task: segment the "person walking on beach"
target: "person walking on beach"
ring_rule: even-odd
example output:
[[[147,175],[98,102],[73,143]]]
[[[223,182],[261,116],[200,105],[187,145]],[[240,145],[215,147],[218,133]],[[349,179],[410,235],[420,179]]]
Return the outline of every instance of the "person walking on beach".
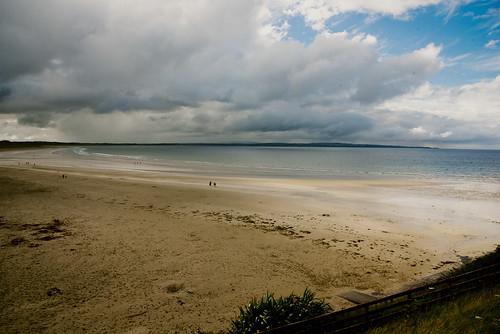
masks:
[[[213,185],[212,184],[211,180],[210,182],[209,180],[209,186]]]

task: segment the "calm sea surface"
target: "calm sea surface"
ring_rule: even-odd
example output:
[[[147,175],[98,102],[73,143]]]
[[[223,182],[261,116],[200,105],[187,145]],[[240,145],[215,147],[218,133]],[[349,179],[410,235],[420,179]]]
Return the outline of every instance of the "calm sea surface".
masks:
[[[72,148],[72,153],[81,157],[122,158],[128,159],[132,162],[141,160],[145,165],[151,164],[159,168],[163,167],[167,170],[171,168],[182,171],[200,173],[216,173],[246,176],[299,177],[356,177],[395,176],[415,178],[441,178],[500,181],[500,150],[415,149],[411,148],[329,148],[222,146],[176,145],[131,145],[129,146],[95,146]]]

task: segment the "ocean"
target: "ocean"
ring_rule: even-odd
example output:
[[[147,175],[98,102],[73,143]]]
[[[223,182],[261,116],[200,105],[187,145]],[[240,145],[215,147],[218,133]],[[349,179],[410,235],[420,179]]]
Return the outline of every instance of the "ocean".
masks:
[[[422,179],[457,179],[486,182],[490,180],[496,182],[500,181],[500,150],[427,149],[423,148],[378,148],[344,147],[300,147],[189,145],[99,145],[75,147],[68,149],[72,155],[85,159],[93,158],[106,160],[120,159],[121,163],[128,163],[134,169],[149,169],[215,175],[219,174],[237,176],[324,178],[396,177]]]

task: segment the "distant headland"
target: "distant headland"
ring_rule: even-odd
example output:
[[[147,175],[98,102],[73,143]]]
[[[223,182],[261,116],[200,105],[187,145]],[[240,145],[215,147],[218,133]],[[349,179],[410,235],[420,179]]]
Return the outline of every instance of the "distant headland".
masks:
[[[408,148],[431,149],[435,149],[434,147],[422,146],[387,145],[375,144],[364,144],[329,142],[292,143],[279,142],[257,143],[253,142],[225,143],[174,143],[170,142],[164,143],[126,143],[84,142],[63,142],[41,141],[16,141],[2,140],[0,143],[0,149],[19,148],[32,148],[56,146],[96,146],[103,145],[128,146],[132,145],[143,146],[159,146],[163,145],[178,146],[222,146],[245,147],[330,147],[368,148]]]

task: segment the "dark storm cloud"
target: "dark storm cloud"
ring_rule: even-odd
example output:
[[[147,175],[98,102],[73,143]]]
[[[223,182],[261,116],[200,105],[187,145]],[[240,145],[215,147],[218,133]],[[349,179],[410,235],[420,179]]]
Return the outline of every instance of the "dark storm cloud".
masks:
[[[196,105],[178,101],[172,101],[161,97],[155,96],[147,99],[143,99],[132,94],[115,95],[107,94],[93,97],[83,97],[69,98],[52,101],[26,103],[15,106],[11,106],[6,108],[0,103],[0,113],[16,111],[17,115],[17,120],[18,124],[44,128],[50,126],[55,126],[53,122],[61,113],[66,114],[85,108],[89,109],[97,114],[102,113],[108,113],[112,110],[117,110],[129,112],[134,112],[140,110],[159,110],[164,112],[176,109],[182,107],[193,107]]]
[[[110,95],[103,97],[103,99],[95,101],[96,102],[88,106],[98,112],[108,112],[111,110],[131,111],[138,110],[146,110],[167,111],[174,110],[181,107],[194,107],[198,105],[194,103],[173,100],[157,95],[146,98],[139,97],[132,93],[124,93],[126,94],[114,95]]]
[[[192,138],[232,140],[258,133],[264,138],[288,140],[336,140],[341,139],[374,141],[411,135],[417,140],[426,133],[438,140],[451,140],[466,132],[448,129],[452,124],[433,119],[405,118],[393,113],[373,113],[377,105],[405,94],[420,86],[441,68],[440,47],[433,44],[406,54],[388,57],[380,55],[378,42],[373,35],[344,33],[319,33],[310,44],[305,45],[293,40],[276,38],[267,1],[201,0],[196,2],[176,0],[167,1],[99,0],[3,0],[0,4],[0,117],[16,119],[20,127],[49,127],[66,139],[76,140],[161,141],[171,138]],[[36,130],[24,128],[23,133]]]
[[[23,75],[38,73],[48,66],[54,58],[70,56],[74,56],[78,48],[78,44],[83,38],[102,26],[103,13],[93,5],[96,1],[74,1],[52,0],[37,1],[25,0],[7,0],[0,2],[0,39],[1,43],[0,58],[0,82],[11,80]]]
[[[0,103],[6,100],[8,97],[12,95],[12,90],[8,87],[1,87],[0,85]]]
[[[40,112],[36,113],[30,113],[22,115],[18,115],[18,116],[17,120],[18,124],[23,125],[34,126],[43,128],[49,126],[52,117],[50,113],[43,112]]]
[[[258,113],[251,113],[247,116],[238,120],[232,125],[231,129],[239,131],[262,132],[282,132],[302,130],[313,133],[314,137],[329,139],[333,138],[339,139],[351,136],[359,132],[371,129],[374,125],[374,121],[367,117],[357,113],[351,112],[321,112],[294,110],[283,110],[281,111],[266,111]]]
[[[90,109],[97,113],[105,113],[117,110],[124,111],[137,111],[142,110],[165,111],[170,111],[182,107],[196,107],[195,103],[173,100],[160,96],[156,95],[149,97],[142,97],[132,92],[99,92],[86,94],[72,95],[70,94],[58,97],[40,96],[32,96],[21,99],[13,99],[7,101],[8,97],[13,96],[10,90],[5,92],[4,104],[1,97],[2,92],[0,89],[0,113],[23,113],[27,112],[58,113],[66,113],[84,109]]]

